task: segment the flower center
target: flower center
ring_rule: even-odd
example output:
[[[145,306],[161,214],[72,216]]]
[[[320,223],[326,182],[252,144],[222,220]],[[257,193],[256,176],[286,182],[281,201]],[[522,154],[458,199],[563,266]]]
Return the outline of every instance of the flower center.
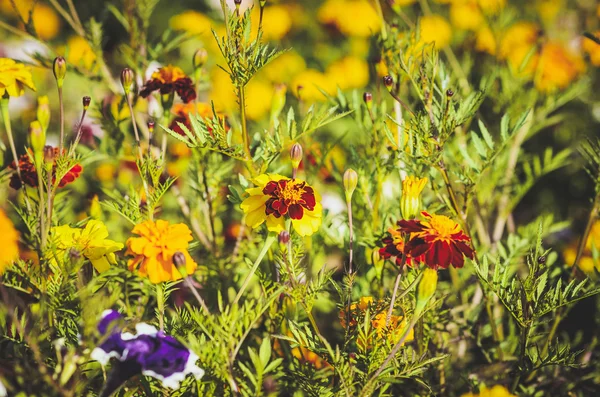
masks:
[[[437,234],[439,238],[443,238],[450,239],[452,235],[460,231],[460,227],[451,219],[445,216],[441,215],[432,215],[429,220],[430,228],[434,230]]]
[[[265,211],[266,215],[273,215],[278,218],[289,213],[290,218],[295,219],[301,219],[305,209],[313,212],[316,202],[313,189],[304,182],[297,182],[293,180],[280,180],[278,181],[271,181],[267,183],[263,190],[263,194],[270,196],[265,205],[266,207]]]

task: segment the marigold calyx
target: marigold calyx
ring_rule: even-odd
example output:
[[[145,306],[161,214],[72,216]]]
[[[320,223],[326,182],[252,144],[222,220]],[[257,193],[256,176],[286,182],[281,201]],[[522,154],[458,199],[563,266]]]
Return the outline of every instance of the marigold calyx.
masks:
[[[343,176],[343,183],[347,201],[350,201],[353,194],[357,186],[358,180],[358,174],[351,168],[346,170]]]
[[[303,156],[303,150],[301,145],[297,143],[295,143],[292,147],[290,151],[290,156],[292,163],[293,168],[296,169],[298,168]]]
[[[125,94],[129,94],[130,91],[133,84],[134,78],[134,72],[129,68],[124,68],[121,72],[120,77],[121,83],[124,89],[125,93]]]
[[[194,69],[199,69],[203,67],[206,63],[208,58],[208,53],[206,49],[202,48],[200,48],[194,53],[193,57],[192,62]]]

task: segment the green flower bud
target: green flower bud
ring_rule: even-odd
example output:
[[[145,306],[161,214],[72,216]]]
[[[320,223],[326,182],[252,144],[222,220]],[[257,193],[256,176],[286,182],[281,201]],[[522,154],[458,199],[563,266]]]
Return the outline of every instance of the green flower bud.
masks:
[[[303,150],[301,145],[297,143],[295,143],[292,147],[290,151],[290,156],[292,163],[292,165],[294,169],[298,169],[298,168],[303,156]]]
[[[38,167],[40,165],[43,159],[44,150],[45,142],[45,132],[40,122],[37,120],[30,123],[29,132],[31,148],[33,149],[35,163]]]
[[[55,59],[53,63],[53,73],[57,82],[58,87],[61,88],[63,85],[67,70],[66,63],[66,59],[61,56],[60,56],[56,58]]]
[[[199,69],[203,67],[205,65],[208,58],[208,53],[206,49],[202,48],[200,49],[199,49],[194,53],[192,61],[194,69]]]
[[[48,128],[50,120],[50,109],[49,100],[47,96],[40,96],[38,98],[37,119],[40,123],[45,133]]]
[[[363,99],[367,107],[367,109],[371,109],[372,107],[372,100],[373,98],[371,93],[369,92],[365,92],[363,95]]]
[[[120,77],[121,83],[124,89],[126,95],[130,93],[134,80],[134,72],[129,68],[124,68],[121,73]]]
[[[358,174],[351,168],[346,170],[343,176],[343,183],[346,197],[346,201],[350,201],[353,194],[357,186],[358,182]]]
[[[428,181],[428,178],[417,178],[413,176],[409,176],[402,181],[402,194],[400,202],[400,206],[402,217],[405,219],[413,219],[422,211],[422,205],[421,194]]]
[[[173,255],[172,259],[173,263],[181,274],[184,279],[188,276],[186,266],[186,260],[185,256],[182,252],[178,251],[173,254]]]
[[[392,76],[388,75],[387,75],[383,77],[383,82],[386,88],[391,92],[392,89],[394,84],[394,80]]]

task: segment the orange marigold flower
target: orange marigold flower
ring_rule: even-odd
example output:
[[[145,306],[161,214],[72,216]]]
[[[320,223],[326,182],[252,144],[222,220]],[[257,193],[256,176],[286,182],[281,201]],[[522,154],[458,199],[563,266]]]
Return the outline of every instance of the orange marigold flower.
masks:
[[[248,227],[256,228],[266,221],[267,230],[278,233],[284,230],[286,216],[290,218],[294,230],[301,236],[311,235],[318,230],[321,223],[322,207],[319,202],[320,196],[306,182],[276,174],[264,174],[253,179],[257,187],[246,189],[249,196],[240,205],[246,216],[245,220]]]
[[[33,162],[33,154],[30,149],[28,153],[24,154],[19,157],[19,167],[20,169],[22,182],[27,185],[33,187],[38,187],[38,182],[37,171]],[[61,179],[58,185],[61,188],[74,181],[79,177],[83,170],[83,167],[79,164],[75,164]],[[17,173],[15,172],[11,177],[9,186],[17,190],[21,188],[22,184]],[[53,178],[54,183],[56,179],[56,160],[59,156],[59,148],[53,148],[54,153]],[[16,171],[16,166],[14,160],[8,167]],[[67,151],[63,149],[63,156]]]
[[[405,252],[414,258],[424,256],[424,263],[429,267],[433,269],[442,268],[447,268],[451,265],[458,269],[464,265],[464,256],[473,259],[474,252],[470,244],[470,238],[464,233],[456,222],[445,216],[441,215],[430,214],[424,211],[421,214],[427,219],[423,221],[417,220],[402,220],[398,221],[399,230],[404,233],[410,233],[410,239],[405,248]]]
[[[168,221],[162,220],[153,221],[149,220],[135,226],[131,233],[141,236],[129,238],[126,243],[127,247],[126,254],[135,256],[127,262],[130,271],[137,269],[140,276],[149,278],[152,283],[157,283],[181,279],[182,275],[173,263],[173,254],[179,251],[185,256],[186,270],[187,274],[192,274],[197,267],[197,263],[192,259],[187,250],[189,242],[193,239],[191,232],[187,225],[181,223],[172,225]]]
[[[386,245],[379,249],[379,255],[384,259],[388,259],[395,258],[395,263],[399,266],[402,264],[404,252],[404,234],[400,229],[392,228],[388,228],[388,235],[382,239],[382,243]],[[404,263],[409,266],[412,266],[413,264],[423,262],[425,259],[423,255],[414,258],[410,253],[406,252],[406,259]]]
[[[196,97],[196,93],[194,85],[191,79],[187,76],[185,74],[182,69],[176,66],[169,65],[159,69],[153,73],[150,80],[146,82],[139,95],[144,98],[148,97],[153,92],[158,90],[162,95],[169,94],[176,92],[181,99],[186,103],[193,101]]]
[[[2,275],[7,268],[11,266],[14,261],[19,258],[19,247],[18,249],[19,234],[10,220],[0,208],[0,233],[2,236],[3,245],[0,251],[0,275]]]

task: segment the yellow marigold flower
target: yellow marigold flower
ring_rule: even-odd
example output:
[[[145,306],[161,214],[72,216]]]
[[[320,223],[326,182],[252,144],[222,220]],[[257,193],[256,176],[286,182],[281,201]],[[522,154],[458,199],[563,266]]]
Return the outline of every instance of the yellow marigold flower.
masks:
[[[10,0],[0,0],[0,14],[14,16],[18,15],[23,19],[27,21],[31,12],[31,16],[34,28],[36,33],[40,39],[47,40],[53,39],[59,33],[61,25],[61,21],[54,9],[48,5],[41,2],[30,0],[16,0],[15,3],[17,10],[14,9]]]
[[[383,311],[374,316],[375,317],[371,320],[371,324],[376,331],[377,339],[382,340],[389,340],[393,344],[397,343],[401,338],[407,325],[406,320],[401,316],[392,315],[386,328],[387,313]],[[414,340],[414,331],[412,328],[405,339],[404,343]]]
[[[192,34],[211,35],[211,28],[213,23],[211,19],[205,15],[199,12],[189,10],[172,17],[169,22],[170,27],[175,30],[184,30]]]
[[[211,74],[211,91],[209,95],[210,100],[214,102],[217,111],[225,113],[232,110],[237,109],[238,105],[233,85],[228,74],[219,68],[214,68]]]
[[[25,86],[35,91],[36,90],[32,80],[31,71],[29,67],[21,63],[17,63],[13,59],[7,58],[0,58],[0,97],[6,95],[13,97],[17,97],[23,95]]]
[[[248,118],[252,120],[259,120],[261,119],[270,112],[272,102],[274,94],[274,88],[270,82],[256,78],[258,79],[253,79],[247,84],[246,91],[247,100],[246,113]]]
[[[171,225],[168,221],[162,220],[153,221],[149,220],[135,226],[131,232],[141,237],[130,237],[126,242],[127,248],[126,255],[135,256],[128,261],[128,266],[131,271],[137,270],[140,276],[149,278],[152,283],[157,283],[181,279],[182,275],[173,263],[173,254],[179,251],[186,257],[186,274],[192,274],[197,267],[197,263],[192,259],[188,252],[188,244],[193,239],[190,229],[183,223]]]
[[[510,55],[514,52],[517,47],[525,47],[528,51],[536,42],[540,33],[540,28],[537,24],[529,22],[517,22],[505,31],[500,42],[499,55],[500,59],[510,59]]]
[[[2,275],[7,268],[11,266],[13,262],[19,257],[19,249],[18,247],[19,235],[11,221],[0,208],[0,234],[2,237],[2,248],[0,251],[0,275]]]
[[[326,99],[320,89],[331,95],[334,95],[336,91],[335,83],[325,74],[313,69],[307,69],[297,75],[295,79],[292,82],[291,88],[295,96],[300,98],[304,101],[310,103],[317,101],[322,101]]]
[[[477,0],[470,0],[468,1],[464,1],[452,3],[450,7],[450,20],[453,26],[459,29],[466,30],[477,30],[484,22],[484,17],[482,13]]]
[[[401,213],[404,219],[411,219],[416,217],[420,213],[422,205],[421,198],[421,194],[428,181],[428,178],[419,178],[412,176],[407,176],[402,182],[402,194],[400,204]]]
[[[561,11],[565,9],[564,0],[536,0],[536,8],[541,19],[546,23],[550,23],[555,20],[555,19]]]
[[[84,69],[93,71],[97,69],[96,64],[97,56],[86,39],[80,36],[71,36],[67,41],[65,52],[66,59],[68,63]]]
[[[282,54],[265,66],[262,72],[269,80],[275,83],[288,83],[301,72],[306,69],[306,63],[302,56],[295,51],[291,50]]]
[[[268,230],[278,233],[285,229],[285,220],[289,218],[295,231],[302,236],[308,236],[317,231],[321,223],[322,209],[320,202],[320,197],[314,189],[304,181],[289,178],[276,174],[262,174],[253,180],[256,186],[245,190],[250,195],[241,203],[241,208],[246,215],[245,219],[246,225],[255,228],[266,222]]]
[[[585,64],[580,55],[573,52],[556,42],[547,42],[542,47],[534,80],[536,88],[542,92],[550,93],[565,88],[581,74],[585,71]]]
[[[596,66],[600,66],[600,45],[591,40],[584,37],[582,45],[583,50],[588,53],[591,63]],[[600,29],[594,33],[596,37],[600,37]],[[599,9],[600,11],[600,6]]]
[[[78,251],[91,262],[95,269],[99,272],[103,272],[109,269],[110,265],[116,263],[115,253],[123,248],[123,244],[107,239],[109,233],[105,225],[101,221],[93,219],[89,221],[83,229],[79,228],[72,228],[67,225],[60,226],[52,228],[51,232],[56,245],[56,252],[60,259],[73,248]]]
[[[379,31],[381,24],[380,18],[375,10],[369,2],[365,0],[327,0],[319,10],[317,16],[319,22],[330,25],[334,25],[344,34],[348,36],[363,37],[368,37],[373,35]]]
[[[468,393],[464,394],[460,397],[517,397],[510,393],[508,389],[501,385],[497,385],[489,389],[484,386],[480,389],[480,394]]]
[[[600,250],[600,222],[596,222],[593,226],[586,242],[582,257],[579,259],[578,266],[580,270],[589,275],[593,275],[596,271],[600,272],[600,261],[594,260],[593,255],[594,250]],[[567,266],[573,266],[575,261],[578,247],[578,241],[574,241],[562,252]]]
[[[450,43],[452,35],[452,30],[450,25],[446,19],[439,15],[434,15],[423,16],[420,20],[420,30],[419,43],[424,44],[434,42],[437,49],[441,49],[447,47]]]
[[[342,90],[358,88],[363,88],[369,83],[369,68],[367,62],[363,59],[352,56],[347,56],[333,63],[327,68],[326,75]]]
[[[489,53],[491,55],[495,55],[497,50],[496,40],[491,30],[488,26],[484,26],[478,30],[476,34],[476,39],[475,48],[477,51]]]
[[[484,13],[489,14],[496,14],[502,10],[506,5],[506,0],[477,0],[478,3]]]
[[[269,5],[264,8],[263,13],[263,22],[262,26],[263,34],[262,38],[266,41],[277,41],[282,39],[292,28],[292,18],[289,10],[287,7],[279,5]],[[255,7],[252,13],[252,26],[253,34],[256,35],[258,31],[260,12],[259,7]]]

